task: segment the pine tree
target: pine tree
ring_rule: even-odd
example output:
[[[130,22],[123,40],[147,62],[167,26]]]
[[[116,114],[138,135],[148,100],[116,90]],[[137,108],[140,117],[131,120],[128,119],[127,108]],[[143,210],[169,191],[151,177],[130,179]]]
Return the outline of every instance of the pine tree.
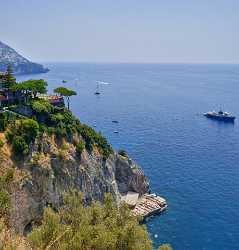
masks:
[[[5,82],[4,86],[5,84],[4,88],[9,89],[12,85],[16,83],[16,79],[13,75],[13,70],[11,66],[9,65],[8,65],[5,75]]]

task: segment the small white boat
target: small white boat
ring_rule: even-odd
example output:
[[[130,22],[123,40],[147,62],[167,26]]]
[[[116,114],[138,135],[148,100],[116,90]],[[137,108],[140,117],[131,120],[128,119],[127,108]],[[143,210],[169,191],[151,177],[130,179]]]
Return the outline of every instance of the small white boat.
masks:
[[[99,84],[97,81],[97,85],[95,95],[100,95]]]

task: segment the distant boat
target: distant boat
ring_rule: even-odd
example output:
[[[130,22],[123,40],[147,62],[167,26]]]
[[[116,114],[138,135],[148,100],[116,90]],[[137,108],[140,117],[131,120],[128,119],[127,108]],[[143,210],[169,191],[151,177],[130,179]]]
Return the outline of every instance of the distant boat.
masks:
[[[100,95],[99,84],[99,82],[97,82],[97,85],[95,95]]]
[[[120,132],[116,130],[113,132],[117,134]]]
[[[112,120],[112,123],[114,123],[118,124],[120,122],[116,120]]]
[[[67,80],[62,80],[62,83],[67,83]]]
[[[221,121],[230,122],[234,122],[234,121],[236,117],[231,115],[231,114],[227,112],[223,112],[221,109],[219,112],[212,111],[205,113],[204,112],[204,117],[205,115],[208,119],[209,118]]]

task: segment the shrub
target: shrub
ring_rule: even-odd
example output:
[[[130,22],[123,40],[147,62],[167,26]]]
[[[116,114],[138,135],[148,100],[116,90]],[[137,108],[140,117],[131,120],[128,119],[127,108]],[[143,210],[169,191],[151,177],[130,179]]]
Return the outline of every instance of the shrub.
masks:
[[[4,141],[0,139],[0,147],[1,149],[4,145]]]
[[[92,151],[94,145],[98,147],[103,156],[103,158],[105,161],[108,157],[113,151],[112,147],[111,146],[107,141],[101,134],[96,132],[95,130],[90,127],[86,125],[78,125],[78,132],[81,134],[85,141],[87,150]]]
[[[23,137],[19,136],[16,136],[13,140],[12,145],[14,153],[18,156],[24,155],[28,154],[29,150],[28,146]]]
[[[5,175],[1,176],[0,179],[0,187],[6,186],[8,185],[13,181],[14,177],[14,169],[8,169]]]
[[[4,216],[8,215],[9,212],[11,207],[10,198],[8,191],[9,185],[13,180],[14,178],[14,171],[13,169],[9,169],[6,174],[0,177],[0,218]]]
[[[50,118],[50,122],[53,124],[58,124],[58,123],[63,121],[64,120],[64,116],[62,114],[58,113],[56,114],[51,114],[49,118]]]
[[[0,190],[0,217],[6,216],[10,209],[10,198],[8,192],[5,190]]]
[[[67,159],[67,154],[66,150],[62,149],[61,148],[58,152],[57,156],[59,160],[64,161]]]
[[[69,147],[65,142],[63,145],[62,143],[61,150],[62,150],[66,151],[67,149],[68,151]]]
[[[61,138],[66,136],[66,129],[62,126],[57,126],[55,130],[55,134],[57,138],[57,139],[61,139]]]
[[[79,140],[81,141],[76,145],[76,152],[78,156],[80,156],[82,152],[85,148],[85,142],[83,140]]]
[[[1,132],[5,131],[6,128],[8,123],[7,121],[8,117],[7,119],[7,114],[5,113],[0,113],[0,131],[3,131]]]
[[[38,165],[39,161],[41,156],[40,153],[35,153],[32,157],[32,162],[31,163],[33,167],[39,166]]]
[[[10,129],[9,129],[5,132],[5,136],[7,140],[7,141],[11,143],[13,139],[14,135],[13,131]]]
[[[164,244],[160,246],[159,249],[160,250],[173,250],[170,244]]]
[[[27,143],[31,143],[30,142],[35,140],[35,139],[38,134],[39,130],[39,126],[38,122],[32,119],[25,119],[24,121],[23,119],[20,128],[19,127],[20,131],[19,130],[20,134],[22,131],[22,137],[23,135]]]
[[[33,101],[32,104],[32,109],[37,113],[44,113],[49,114],[51,111],[53,106],[51,105],[49,101],[45,100],[35,100],[37,101]]]
[[[118,154],[124,157],[128,157],[128,155],[126,151],[124,150],[120,150],[119,149]]]
[[[54,134],[56,134],[56,129],[53,127],[47,127],[46,131],[49,136],[50,134],[50,136]]]
[[[82,249],[88,249],[101,250],[106,249],[139,250],[152,250],[152,245],[145,227],[139,224],[138,220],[134,217],[126,206],[122,205],[119,207],[114,203],[112,198],[109,194],[105,196],[105,200],[103,204],[97,202],[87,207],[84,206],[84,200],[82,194],[75,191],[64,195],[64,204],[58,213],[49,208],[45,209],[42,225],[34,230],[28,237],[31,243],[33,248],[42,249],[69,249],[73,250]]]

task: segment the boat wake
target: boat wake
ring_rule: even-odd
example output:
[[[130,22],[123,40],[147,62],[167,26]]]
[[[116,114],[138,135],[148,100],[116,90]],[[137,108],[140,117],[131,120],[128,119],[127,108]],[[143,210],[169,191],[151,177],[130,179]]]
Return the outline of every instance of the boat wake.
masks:
[[[110,85],[111,83],[101,81],[97,81],[98,84],[103,85]]]

